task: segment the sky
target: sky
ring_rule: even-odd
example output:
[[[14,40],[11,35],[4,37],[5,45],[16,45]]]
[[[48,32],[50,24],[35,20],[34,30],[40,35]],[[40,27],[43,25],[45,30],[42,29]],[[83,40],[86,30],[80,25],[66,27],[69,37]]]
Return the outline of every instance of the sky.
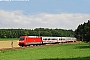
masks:
[[[74,30],[78,28],[77,27],[81,24],[83,24],[83,23],[88,21],[90,18],[90,0],[0,0],[0,29],[12,29],[10,28],[16,29],[20,28],[25,29],[30,29],[41,28],[45,28],[56,29],[54,28],[63,29],[70,29]]]

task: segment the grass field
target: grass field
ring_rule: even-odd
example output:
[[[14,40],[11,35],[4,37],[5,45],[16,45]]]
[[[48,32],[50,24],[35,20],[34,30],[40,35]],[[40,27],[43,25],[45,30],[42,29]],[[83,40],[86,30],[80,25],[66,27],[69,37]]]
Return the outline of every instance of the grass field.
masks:
[[[0,41],[4,41],[13,40],[19,40],[19,38],[0,38]]]
[[[8,50],[0,52],[0,60],[90,60],[90,44],[84,43],[80,43],[82,44],[61,44],[53,46],[47,46],[36,48],[25,48],[18,50]]]

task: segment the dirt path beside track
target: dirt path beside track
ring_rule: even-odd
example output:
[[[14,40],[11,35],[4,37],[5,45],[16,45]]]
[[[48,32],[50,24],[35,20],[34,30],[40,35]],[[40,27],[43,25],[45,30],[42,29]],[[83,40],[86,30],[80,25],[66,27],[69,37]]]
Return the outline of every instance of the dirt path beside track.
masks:
[[[0,41],[0,49],[7,48],[12,48],[12,44],[11,46],[12,41]],[[18,45],[18,41],[14,40],[13,41],[13,47],[20,47]]]

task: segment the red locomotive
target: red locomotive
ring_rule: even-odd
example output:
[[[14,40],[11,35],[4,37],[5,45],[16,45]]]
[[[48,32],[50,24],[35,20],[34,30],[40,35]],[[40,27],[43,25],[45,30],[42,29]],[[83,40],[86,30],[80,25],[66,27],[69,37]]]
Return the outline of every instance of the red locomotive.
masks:
[[[19,45],[20,46],[24,46],[35,45],[42,44],[43,43],[41,37],[37,36],[20,36]]]

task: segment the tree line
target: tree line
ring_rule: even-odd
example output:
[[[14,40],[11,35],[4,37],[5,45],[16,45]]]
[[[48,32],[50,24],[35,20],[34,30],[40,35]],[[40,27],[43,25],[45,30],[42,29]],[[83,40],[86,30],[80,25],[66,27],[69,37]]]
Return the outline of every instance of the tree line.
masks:
[[[89,42],[90,40],[90,20],[87,20],[89,21],[85,23],[84,21],[84,23],[79,25],[75,31],[71,30],[61,29],[56,29],[42,28],[28,29],[0,29],[0,38],[19,38],[21,36],[47,36],[60,37],[76,37],[77,39],[77,40]]]
[[[0,38],[19,38],[21,36],[47,36],[60,37],[74,37],[74,31],[72,30],[59,29],[55,29],[43,28],[37,28],[35,29],[0,29]]]
[[[84,23],[79,25],[75,31],[74,34],[75,32],[75,36],[78,40],[83,41],[89,42],[90,40],[90,20],[87,20],[89,21],[85,23],[84,21]]]

